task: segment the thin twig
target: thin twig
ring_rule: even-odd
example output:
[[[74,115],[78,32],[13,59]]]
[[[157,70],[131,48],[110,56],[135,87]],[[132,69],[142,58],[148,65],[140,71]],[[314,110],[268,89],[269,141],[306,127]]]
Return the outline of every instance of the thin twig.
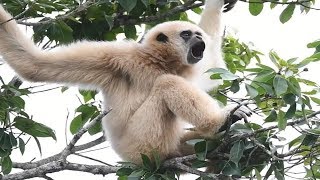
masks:
[[[74,147],[77,142],[82,136],[85,133],[92,127],[97,123],[99,123],[105,115],[106,115],[112,110],[110,109],[107,111],[105,111],[103,112],[95,118],[88,124],[77,132],[72,139],[65,149],[62,151],[61,155],[61,159],[66,160],[66,157],[71,154]]]

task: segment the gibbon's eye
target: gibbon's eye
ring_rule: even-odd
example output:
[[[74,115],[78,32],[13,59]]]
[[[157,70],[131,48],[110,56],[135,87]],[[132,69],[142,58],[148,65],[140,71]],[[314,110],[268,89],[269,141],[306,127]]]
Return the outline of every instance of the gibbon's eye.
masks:
[[[193,33],[189,30],[185,30],[187,31],[183,31],[180,33],[180,37],[182,37],[186,42],[191,38],[192,34]]]
[[[156,40],[160,42],[164,42],[162,43],[168,42],[168,38],[165,34],[161,33],[157,35]]]
[[[201,36],[203,35],[199,32],[195,32],[196,35]]]

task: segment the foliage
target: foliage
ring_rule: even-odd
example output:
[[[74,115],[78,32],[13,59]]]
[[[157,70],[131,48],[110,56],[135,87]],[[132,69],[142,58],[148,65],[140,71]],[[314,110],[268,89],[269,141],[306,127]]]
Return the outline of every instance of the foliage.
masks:
[[[219,165],[215,167],[215,173],[237,177],[266,178],[273,175],[278,179],[283,179],[293,166],[305,165],[305,178],[320,178],[319,153],[319,123],[316,117],[320,103],[319,90],[319,85],[315,82],[303,78],[303,73],[309,70],[307,66],[320,60],[320,40],[309,43],[306,47],[314,49],[314,53],[305,58],[298,58],[284,59],[274,51],[270,52],[267,56],[258,51],[251,45],[242,42],[234,37],[226,37],[223,46],[224,56],[228,69],[211,69],[206,73],[211,73],[211,79],[222,79],[223,83],[217,91],[210,93],[223,104],[231,102],[242,104],[250,108],[252,112],[258,115],[260,121],[239,122],[233,125],[225,134],[221,134],[210,140],[200,140],[189,142],[195,146],[196,156],[188,164],[192,168],[208,167],[213,165],[208,159],[220,156],[214,163]],[[186,10],[191,9],[196,13],[201,13],[201,2],[194,2],[184,0],[185,4],[177,0],[104,0],[94,1],[72,0],[1,0],[5,7],[13,14],[20,24],[28,26],[34,30],[34,41],[45,48],[49,48],[60,44],[64,44],[83,39],[94,40],[115,40],[119,34],[124,34],[129,39],[137,40],[139,36],[138,29],[145,30],[163,21],[180,20],[189,20]],[[10,82],[3,81],[0,75],[0,151],[2,174],[9,174],[13,166],[10,156],[13,150],[19,149],[23,155],[30,137],[35,140],[41,153],[40,137],[50,137],[55,139],[54,130],[33,120],[31,116],[25,111],[25,103],[23,97],[32,93],[29,88],[20,88],[21,83],[15,79]],[[155,151],[152,158],[141,154],[143,165],[140,167],[131,163],[121,162],[121,168],[116,172],[120,179],[174,179],[179,178],[179,172],[165,167]],[[91,121],[101,113],[100,102],[95,99],[97,92],[93,91],[80,91],[83,101],[75,110],[76,114],[70,125],[70,132],[75,134],[87,123]],[[268,2],[271,9],[280,5],[285,6],[279,18],[282,23],[289,21],[297,8],[306,13],[311,9],[315,1],[282,1],[248,0],[249,12],[256,17],[261,13]],[[101,125],[97,124],[88,130],[91,135],[101,132]],[[293,139],[282,137],[283,132],[294,131],[297,135]],[[210,178],[205,174],[198,179]],[[24,21],[36,18],[36,22]]]

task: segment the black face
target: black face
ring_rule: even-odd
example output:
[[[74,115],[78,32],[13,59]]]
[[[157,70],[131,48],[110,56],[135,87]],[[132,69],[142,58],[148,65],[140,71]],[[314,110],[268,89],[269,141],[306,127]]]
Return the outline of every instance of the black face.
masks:
[[[187,60],[189,64],[194,64],[200,61],[203,57],[203,53],[205,49],[205,44],[203,40],[202,39],[202,34],[199,32],[197,32],[193,33],[193,32],[189,30],[185,30],[180,33],[180,37],[184,39],[184,41],[188,44],[190,48],[189,48],[187,56]]]

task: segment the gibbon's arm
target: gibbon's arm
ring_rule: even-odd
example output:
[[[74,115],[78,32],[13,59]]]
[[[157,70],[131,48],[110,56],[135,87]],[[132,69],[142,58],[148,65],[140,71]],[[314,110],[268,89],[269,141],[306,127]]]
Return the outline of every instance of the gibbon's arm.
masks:
[[[119,71],[122,67],[120,63],[132,49],[130,43],[120,42],[80,42],[76,43],[49,51],[40,50],[19,28],[15,20],[7,21],[13,17],[3,9],[3,8],[0,4],[0,22],[3,23],[0,27],[0,52],[6,62],[22,77],[31,81],[37,81],[71,83],[75,83],[87,85],[94,85],[99,87],[109,82],[112,77],[112,71]],[[123,43],[125,43],[126,48],[123,48]],[[130,63],[126,63],[126,66],[130,66]],[[119,58],[120,56],[124,58]]]
[[[200,27],[211,37],[215,37],[220,36],[221,24],[221,20],[222,8],[224,4],[224,0],[206,0],[205,2],[205,6],[201,15],[201,18],[199,23],[199,27]]]

